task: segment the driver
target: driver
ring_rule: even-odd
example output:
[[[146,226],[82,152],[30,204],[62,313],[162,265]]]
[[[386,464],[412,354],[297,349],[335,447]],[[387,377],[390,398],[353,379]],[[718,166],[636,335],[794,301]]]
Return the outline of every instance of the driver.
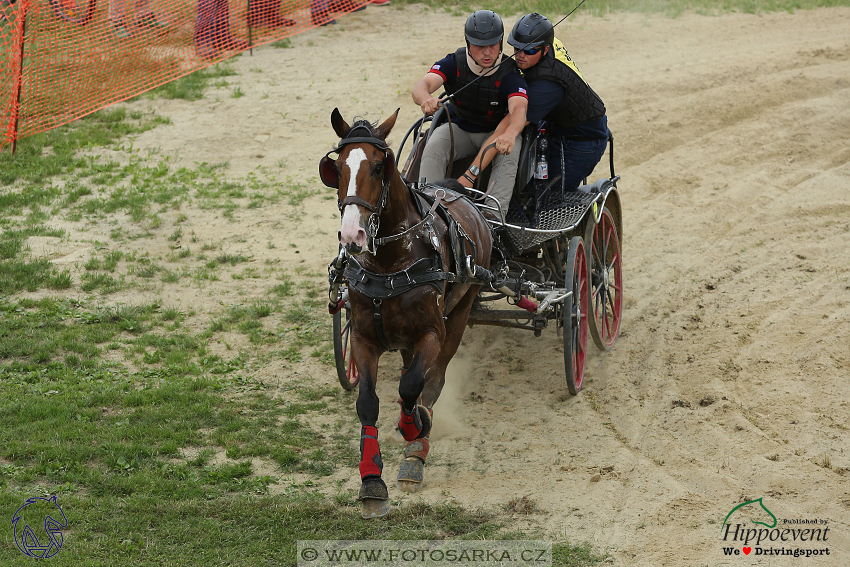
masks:
[[[448,95],[456,95],[448,101],[449,112],[453,126],[450,133],[448,123],[437,127],[424,150],[420,167],[420,177],[432,182],[445,179],[453,145],[455,159],[476,155],[503,119],[508,116],[502,131],[494,140],[499,153],[493,160],[493,173],[487,194],[499,202],[502,214],[506,212],[512,194],[522,142],[520,133],[526,122],[527,94],[525,81],[520,75],[513,60],[503,57],[502,48],[504,29],[500,16],[489,10],[479,10],[469,16],[465,25],[466,48],[461,48],[435,63],[428,72],[412,89],[412,98],[427,116],[437,111],[439,102],[432,94],[444,85]],[[472,186],[480,172],[474,163],[458,180],[467,187]]]
[[[587,83],[570,57],[562,43],[554,36],[554,28],[549,19],[537,12],[523,15],[516,23],[506,41],[514,48],[516,63],[528,85],[527,121],[535,125],[546,119],[549,136],[549,179],[563,173],[561,185],[564,191],[575,191],[583,179],[591,175],[604,153],[610,134],[607,124],[606,109],[602,100]],[[495,153],[490,149],[484,156],[481,151],[474,161],[486,165]],[[494,132],[494,138],[508,127],[504,122]]]

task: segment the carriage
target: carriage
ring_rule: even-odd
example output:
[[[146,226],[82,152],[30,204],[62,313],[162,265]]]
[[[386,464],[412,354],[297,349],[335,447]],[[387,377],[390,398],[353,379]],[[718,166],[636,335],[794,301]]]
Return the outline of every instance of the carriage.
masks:
[[[499,210],[498,203],[481,190],[469,189],[468,195],[478,209],[486,214],[494,239],[490,270],[496,278],[488,285],[482,287],[468,317],[468,326],[489,325],[530,330],[537,336],[552,323],[563,338],[566,381],[569,392],[575,396],[583,387],[588,333],[599,350],[610,350],[618,336],[622,313],[622,214],[613,160],[613,136],[608,142],[610,176],[582,186],[576,191],[562,194],[558,189],[559,179],[540,180],[534,177],[543,128],[528,124],[522,134],[523,142],[512,200],[507,211]],[[333,337],[336,368],[341,387],[352,391],[360,381],[350,350],[351,311],[347,283],[343,280],[331,294],[331,300],[342,307],[333,315]],[[400,175],[407,184],[416,184],[422,152],[435,128],[447,119],[442,108],[435,115],[421,118],[407,131],[396,155],[401,156],[407,142],[412,139],[412,146]],[[472,157],[454,162],[452,177],[458,178],[470,164]],[[488,168],[481,173],[481,187],[486,187],[489,175],[498,175]]]

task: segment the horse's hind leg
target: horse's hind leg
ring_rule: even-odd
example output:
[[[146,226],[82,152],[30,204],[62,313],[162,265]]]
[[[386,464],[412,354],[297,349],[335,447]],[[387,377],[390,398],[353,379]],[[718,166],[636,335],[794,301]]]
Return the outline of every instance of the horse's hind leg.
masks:
[[[379,401],[375,387],[375,374],[378,360],[374,360],[374,364],[369,364],[361,375],[359,392],[356,405],[358,416],[361,422],[361,435],[360,444],[361,460],[359,466],[361,477],[361,486],[358,497],[362,506],[361,513],[363,518],[381,517],[389,513],[390,509],[387,486],[381,477],[383,466],[378,440],[378,431],[376,426],[379,413]]]

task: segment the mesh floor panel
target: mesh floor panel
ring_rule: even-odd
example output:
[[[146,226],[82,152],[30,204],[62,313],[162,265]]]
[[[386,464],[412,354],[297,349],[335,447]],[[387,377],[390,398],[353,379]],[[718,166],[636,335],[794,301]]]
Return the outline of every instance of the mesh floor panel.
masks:
[[[532,222],[519,205],[512,201],[506,216],[507,232],[512,244],[521,252],[529,250],[565,231],[574,228],[582,219],[595,200],[599,197],[599,193],[569,192],[559,198],[557,203],[542,206]]]

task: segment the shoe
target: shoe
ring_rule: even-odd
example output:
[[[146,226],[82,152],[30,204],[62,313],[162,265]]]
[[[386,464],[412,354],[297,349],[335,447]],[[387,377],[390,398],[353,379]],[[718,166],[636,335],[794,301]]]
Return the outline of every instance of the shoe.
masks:
[[[377,6],[385,6],[390,4],[392,0],[372,0],[370,4]]]
[[[317,17],[314,15],[311,16],[311,21],[313,25],[320,26],[335,25],[336,23],[335,19],[330,18],[329,15],[324,14]]]
[[[350,2],[346,0],[339,0],[337,1],[332,1],[330,4],[330,11],[333,12],[346,12],[344,11],[355,12],[365,10],[368,4],[368,1],[364,3],[358,7],[352,10],[348,10],[348,5],[350,5]]]

